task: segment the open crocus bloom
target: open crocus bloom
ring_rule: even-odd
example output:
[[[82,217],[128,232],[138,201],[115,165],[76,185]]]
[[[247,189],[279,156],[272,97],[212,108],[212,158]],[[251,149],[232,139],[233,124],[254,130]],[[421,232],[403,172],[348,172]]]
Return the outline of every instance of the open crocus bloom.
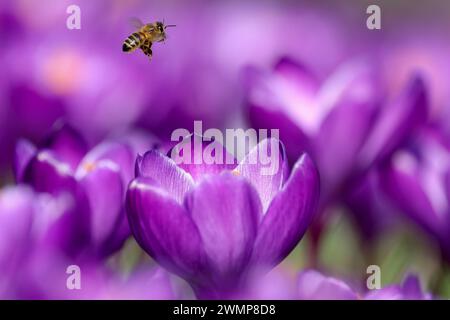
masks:
[[[297,159],[302,149],[309,152],[318,166],[322,181],[321,199],[330,200],[373,165],[391,154],[408,136],[415,127],[425,121],[427,112],[426,93],[424,83],[419,75],[411,76],[411,81],[395,99],[386,99],[384,92],[379,83],[376,71],[370,64],[363,61],[353,61],[341,67],[321,84],[306,67],[287,59],[282,59],[271,73],[253,69],[247,69],[246,77],[248,88],[247,94],[249,119],[255,128],[280,128],[280,138],[286,144],[289,158]]]
[[[127,211],[131,229],[138,242],[145,251],[163,266],[187,280],[200,298],[221,298],[233,296],[237,289],[245,285],[247,275],[253,270],[263,268],[269,269],[285,258],[301,239],[313,217],[319,192],[319,178],[315,166],[307,154],[302,155],[294,166],[291,174],[288,178],[284,148],[278,140],[272,138],[259,142],[238,165],[204,164],[177,165],[178,159],[172,159],[155,150],[151,150],[138,159],[136,164],[137,178],[130,183],[127,195]],[[278,170],[270,175],[260,175],[262,163],[251,161],[262,150],[273,152],[274,148],[280,148]]]
[[[39,149],[27,141],[19,141],[16,150],[15,173],[17,182],[31,185],[35,191],[49,194],[73,204],[71,209],[58,216],[48,220],[43,227],[53,231],[43,233],[48,240],[44,241],[48,245],[58,247],[74,258],[81,253],[93,258],[103,258],[120,248],[124,241],[129,235],[129,230],[125,215],[123,203],[125,195],[126,186],[132,178],[136,152],[131,144],[123,141],[104,141],[89,151],[84,141],[78,133],[66,125],[53,133],[43,147]]]
[[[67,201],[62,197],[53,197],[47,194],[35,193],[29,186],[8,186],[0,190],[0,298],[15,299],[22,293],[24,297],[36,289],[29,281],[30,274],[35,274],[40,283],[50,284],[52,278],[36,271],[37,265],[31,262],[31,257],[37,255],[44,258],[48,266],[57,259],[48,259],[48,255],[54,252],[52,247],[47,245],[59,235],[59,245],[64,246],[64,235],[57,232],[62,223],[57,221],[62,217],[71,217],[73,210],[73,203]],[[55,272],[53,276],[59,273],[64,275],[65,266]]]

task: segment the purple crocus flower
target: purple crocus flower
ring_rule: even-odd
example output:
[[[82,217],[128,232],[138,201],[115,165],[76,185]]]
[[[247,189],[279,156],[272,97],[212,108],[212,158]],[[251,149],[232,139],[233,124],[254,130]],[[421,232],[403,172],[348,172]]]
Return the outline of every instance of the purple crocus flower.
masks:
[[[68,126],[64,126],[54,133],[50,137],[39,149],[26,141],[20,141],[16,148],[15,174],[18,182],[29,184],[38,192],[47,193],[55,197],[64,197],[73,202],[73,208],[54,221],[51,236],[46,243],[60,245],[64,251],[75,257],[83,251],[90,256],[104,257],[118,249],[129,234],[128,224],[126,220],[123,205],[126,185],[132,180],[135,155],[139,150],[133,150],[130,144],[111,140],[102,142],[87,153],[88,148],[79,134]]]
[[[416,222],[440,244],[444,258],[450,261],[450,145],[449,140],[442,136],[439,130],[431,127],[423,130],[411,139],[409,146],[396,152],[392,160],[382,171],[382,187],[385,194],[398,209]]]
[[[221,298],[233,296],[239,288],[245,286],[246,275],[253,270],[260,268],[271,268],[285,258],[301,239],[313,217],[318,196],[318,174],[312,161],[307,154],[302,155],[293,167],[292,173],[288,177],[283,146],[274,138],[261,141],[238,165],[204,164],[176,164],[179,160],[171,151],[174,160],[152,149],[136,161],[137,178],[130,183],[127,195],[127,211],[131,229],[137,241],[144,250],[164,267],[187,280],[191,285],[199,298]],[[280,147],[279,169],[271,175],[261,175],[262,162],[251,162],[261,151],[268,152]]]
[[[65,272],[69,266],[74,265],[74,260],[63,252],[49,245],[44,245],[43,241],[55,233],[55,225],[58,219],[68,214],[67,209],[73,204],[70,200],[65,208],[63,200],[44,193],[36,193],[29,186],[7,186],[0,191],[0,298],[5,299],[173,299],[177,298],[169,277],[165,271],[158,268],[137,269],[127,277],[118,274],[96,261],[75,261],[80,271],[81,286],[80,290],[69,290],[66,285],[66,281],[69,275]]]
[[[419,279],[413,275],[408,275],[401,284],[397,284],[389,285],[380,289],[369,290],[365,295],[360,295],[350,286],[345,282],[336,278],[326,276],[315,270],[306,270],[299,273],[298,284],[298,298],[304,300],[354,300],[358,299],[371,300],[426,300],[431,299],[431,295],[423,292],[421,288]]]
[[[374,208],[385,205],[378,198],[378,186],[367,176],[367,172],[389,157],[395,149],[404,143],[412,131],[427,119],[426,93],[424,83],[418,75],[413,76],[400,94],[395,98],[386,97],[374,66],[364,60],[352,61],[342,66],[322,83],[316,79],[310,70],[284,57],[276,66],[273,72],[269,73],[249,68],[247,75],[247,85],[248,115],[253,126],[257,128],[279,128],[281,140],[286,143],[289,159],[296,159],[302,149],[307,150],[317,164],[321,179],[321,187],[320,212],[324,211],[330,203],[340,201],[348,206],[365,237],[370,238],[384,225],[373,222],[381,219]],[[313,235],[316,240],[322,228],[323,220],[315,224]]]
[[[55,251],[51,243],[58,237],[61,246],[66,239],[57,227],[68,221],[74,211],[73,201],[68,201],[68,197],[62,196],[53,197],[47,194],[36,193],[30,188],[26,186],[10,186],[0,190],[0,268],[0,296],[7,298],[15,298],[18,294],[19,283],[28,273],[24,271],[29,267],[30,257],[36,254],[43,257]],[[23,288],[24,292],[30,292],[34,289],[29,287]],[[76,232],[66,231],[72,235]],[[72,228],[77,230],[77,225]]]
[[[320,83],[307,68],[285,58],[278,63],[272,73],[266,73],[249,68],[247,76],[249,113],[250,122],[257,128],[280,128],[280,138],[286,143],[289,159],[296,159],[302,149],[307,149],[318,165],[322,180],[323,198],[328,199],[334,195],[359,173],[363,172],[390,153],[406,138],[412,128],[426,119],[427,108],[424,84],[419,76],[413,77],[400,96],[395,100],[386,102],[375,72],[370,64],[365,61],[351,62],[341,67],[324,82]]]

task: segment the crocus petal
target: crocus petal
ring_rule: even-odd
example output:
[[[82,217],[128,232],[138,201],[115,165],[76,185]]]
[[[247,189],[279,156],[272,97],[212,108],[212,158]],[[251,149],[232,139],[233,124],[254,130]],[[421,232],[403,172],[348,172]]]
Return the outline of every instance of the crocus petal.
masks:
[[[409,274],[404,280],[402,284],[402,288],[406,299],[421,299],[423,295],[423,294],[419,278],[413,274]]]
[[[303,128],[307,131],[316,125],[314,117],[314,111],[315,97],[319,87],[317,82],[309,71],[304,67],[284,57],[277,65],[273,74],[266,74],[253,69],[247,69],[244,75],[249,88],[248,99],[251,105],[258,106],[267,110],[279,110],[294,121],[299,127]]]
[[[63,192],[52,195],[46,193],[41,194],[37,202],[37,211],[39,214],[34,216],[33,227],[33,236],[37,247],[37,251],[56,250],[74,258],[86,249],[90,242],[90,231],[86,226],[90,225],[89,205],[86,196],[78,186],[71,192]]]
[[[403,296],[401,288],[399,285],[392,285],[381,289],[376,290],[372,290],[363,298],[366,300],[403,300]]]
[[[225,170],[233,170],[237,163],[234,156],[227,152],[226,148],[221,143],[221,141],[216,141],[209,137],[203,137],[197,134],[190,134],[182,139],[182,141],[175,145],[168,153],[170,157],[178,166],[191,175],[194,180],[199,180],[204,174],[217,174]],[[210,142],[208,139],[214,140]]]
[[[279,130],[280,139],[286,146],[286,152],[290,163],[295,163],[299,154],[306,150],[311,150],[309,138],[290,118],[281,112],[269,110],[253,104],[250,104],[248,112],[248,116],[251,121],[253,127],[257,129],[265,129],[270,130],[274,129]]]
[[[315,137],[314,144],[314,151],[323,183],[323,197],[328,198],[333,189],[334,191],[353,170],[354,172],[358,153],[370,130],[374,114],[373,102],[369,102],[339,101],[340,105],[335,107],[326,118],[322,124],[319,134]]]
[[[345,101],[359,104],[371,102],[376,103],[380,102],[381,98],[381,93],[378,73],[374,62],[361,59],[356,59],[344,64],[335,71],[322,85],[317,95],[317,107],[319,110],[319,116],[322,120],[337,106],[341,105]]]
[[[303,236],[312,219],[315,212],[319,194],[319,177],[315,166],[308,155],[304,154],[300,158],[295,165],[291,175],[281,191],[273,199],[259,227],[258,233],[253,253],[253,260],[258,263],[263,265],[272,266],[277,264],[288,255],[290,251],[294,248]]]
[[[217,176],[211,176],[202,180],[200,184],[190,193],[186,197],[186,205],[194,222],[197,226],[203,242],[205,250],[210,260],[214,276],[221,285],[235,283],[249,261],[256,236],[258,223],[262,214],[260,201],[256,192],[246,180],[227,172]]]
[[[315,77],[310,70],[309,70],[303,65],[287,57],[282,57],[277,63],[274,68],[275,72],[278,76],[281,76],[287,80],[292,81],[295,85],[299,89],[303,90],[303,94],[313,100],[319,89],[319,82]]]
[[[344,183],[343,179],[356,170],[357,156],[372,127],[377,107],[379,93],[376,78],[372,69],[363,61],[352,61],[335,72],[324,84],[318,96],[318,103],[317,107],[321,112],[322,121],[320,127],[312,142],[314,155],[323,181],[322,188],[322,198],[328,199],[331,192]]]
[[[86,194],[72,175],[70,167],[65,163],[60,162],[51,151],[44,150],[38,153],[30,162],[24,176],[24,182],[30,184],[36,191],[51,194],[42,196],[39,220],[35,224],[40,226],[34,228],[36,235],[42,245],[61,248],[69,255],[77,255],[89,241],[90,235],[89,229],[85,227],[90,225],[89,217],[89,203]]]
[[[383,169],[382,174],[381,182],[380,186],[391,202],[431,233],[439,235],[442,234],[443,219],[434,209],[422,186],[419,176],[419,172],[414,171],[410,172],[405,171],[408,167],[398,160],[390,166]]]
[[[33,188],[39,192],[45,192],[53,194],[58,194],[62,192],[71,191],[75,189],[76,182],[72,174],[70,166],[56,158],[55,154],[51,151],[43,150],[34,156],[30,161],[24,175],[24,182],[29,183]]]
[[[304,103],[305,100],[310,104],[312,100],[311,94],[315,94],[315,90],[307,89],[315,87],[315,85],[310,85],[310,80],[301,81],[298,79],[312,79],[307,73],[303,73],[304,69],[299,67],[291,67],[291,64],[285,60],[279,64],[280,74],[278,78],[281,88],[287,85],[289,81],[283,80],[285,77],[289,79],[296,78],[297,85],[290,89],[277,91],[269,84],[277,79],[266,79],[274,76],[268,75],[251,68],[244,70],[244,79],[248,88],[247,102],[248,106],[248,116],[251,121],[253,127],[257,129],[275,129],[279,130],[280,139],[287,145],[287,155],[292,163],[296,161],[299,154],[305,150],[309,150],[309,141],[308,132],[304,131],[300,125],[296,122],[300,116],[291,114],[298,112],[300,104],[305,106],[307,112],[310,106]],[[284,98],[282,92],[292,92],[291,98],[288,93]],[[298,72],[300,75],[292,75]]]
[[[88,149],[87,144],[78,132],[67,124],[65,124],[53,130],[43,147],[52,151],[56,154],[58,158],[65,162],[69,164],[70,167],[74,172],[83,157],[86,153]]]
[[[280,266],[280,268],[276,268],[268,273],[264,270],[262,274],[257,272],[250,274],[248,284],[249,282],[249,289],[240,297],[236,297],[241,299],[264,300],[293,300],[297,299],[297,285],[293,280],[288,269]]]
[[[357,295],[345,282],[331,277],[327,277],[316,271],[311,270],[301,272],[298,279],[298,298],[302,300],[353,300],[357,299]]]
[[[427,96],[425,85],[421,77],[414,76],[399,97],[391,103],[386,105],[378,119],[365,145],[361,151],[361,166],[366,167],[370,166],[375,161],[379,161],[393,152],[409,135],[412,130],[422,124],[427,120],[428,109]]]
[[[150,150],[142,156],[138,156],[136,163],[136,177],[145,177],[150,178],[155,181],[171,195],[175,200],[181,204],[183,202],[185,193],[194,185],[194,181],[190,175],[180,168],[169,158],[156,150]]]
[[[263,212],[265,212],[273,198],[282,187],[288,176],[288,165],[283,144],[279,140],[272,138],[268,139],[265,139],[252,149],[235,169],[233,172],[246,178],[258,192],[263,206]]]
[[[149,178],[138,177],[130,184],[127,194],[127,213],[131,231],[142,248],[158,262],[169,270],[188,280],[204,275],[205,271],[206,259],[201,238],[197,228],[189,215],[183,207],[173,199],[171,195]]]
[[[15,179],[17,183],[23,182],[23,176],[26,168],[30,161],[36,153],[37,151],[36,147],[30,142],[26,140],[21,139],[16,144],[13,167]]]
[[[124,189],[119,168],[115,163],[107,160],[102,160],[92,167],[79,181],[89,199],[91,216],[91,239],[96,249],[100,253],[108,254],[115,249],[108,247],[113,243],[117,243],[110,238],[115,233],[115,229],[121,222],[125,223],[125,216],[122,204],[124,196]],[[125,240],[125,237],[120,240]]]

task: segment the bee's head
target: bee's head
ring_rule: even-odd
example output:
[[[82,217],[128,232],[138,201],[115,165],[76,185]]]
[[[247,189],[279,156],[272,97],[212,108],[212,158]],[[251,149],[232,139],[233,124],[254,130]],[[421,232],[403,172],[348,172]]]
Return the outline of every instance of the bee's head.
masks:
[[[156,22],[156,28],[159,33],[164,33],[165,28],[164,23],[160,22]]]
[[[165,25],[164,22],[165,21],[161,22],[157,21],[155,25],[156,25],[156,30],[160,35],[160,40],[158,41],[164,41],[167,37],[165,31],[166,28],[169,27],[173,27],[176,25]]]
[[[164,32],[166,28],[170,27],[174,27],[177,26],[173,24],[171,25],[167,25],[163,23],[165,22],[157,22],[157,28],[160,29],[161,27]]]

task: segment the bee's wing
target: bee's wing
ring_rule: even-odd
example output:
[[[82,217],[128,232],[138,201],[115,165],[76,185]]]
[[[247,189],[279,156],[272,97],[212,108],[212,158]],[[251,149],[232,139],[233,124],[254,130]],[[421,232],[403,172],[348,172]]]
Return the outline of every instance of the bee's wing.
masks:
[[[129,24],[135,29],[139,29],[143,27],[144,25],[144,24],[140,19],[136,17],[133,17],[129,19]]]

